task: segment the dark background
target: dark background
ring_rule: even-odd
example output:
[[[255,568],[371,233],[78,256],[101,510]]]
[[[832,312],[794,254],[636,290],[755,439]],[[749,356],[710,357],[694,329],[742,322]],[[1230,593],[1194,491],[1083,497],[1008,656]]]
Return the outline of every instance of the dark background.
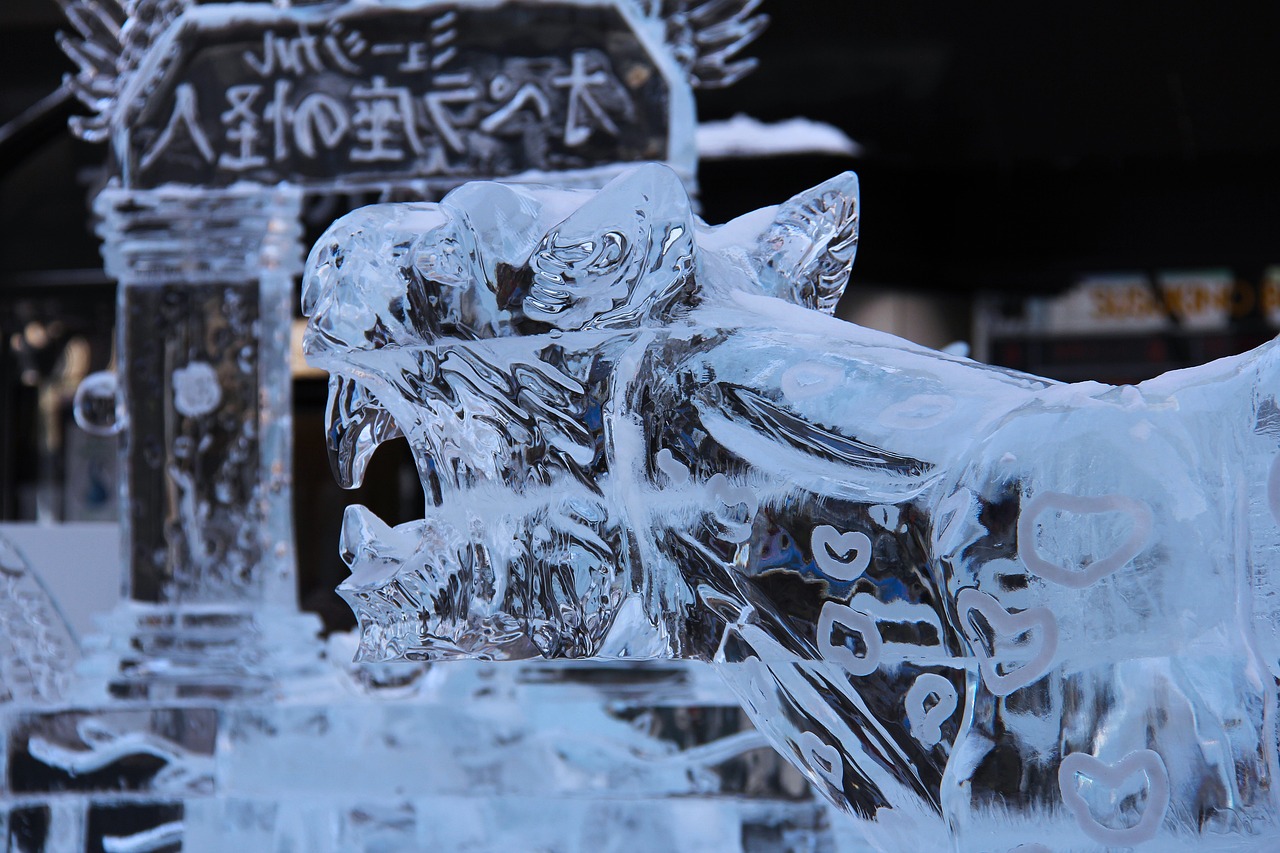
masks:
[[[740,111],[768,121],[803,115],[839,126],[865,148],[857,161],[812,157],[707,164],[702,173],[704,212],[712,222],[778,200],[842,168],[855,167],[862,181],[865,217],[855,280],[913,288],[1059,288],[1090,270],[1154,266],[1265,265],[1278,259],[1273,246],[1280,227],[1280,5],[1269,2],[958,2],[943,0],[764,0],[773,22],[750,52],[761,60],[759,70],[731,88],[697,94],[702,119],[726,118]],[[82,171],[101,160],[102,148],[72,141],[65,128],[70,103],[50,111],[0,142],[1,287],[30,270],[98,268],[97,244],[86,226]],[[0,122],[9,122],[53,91],[70,66],[53,41],[61,16],[54,0],[5,0],[0,5],[0,44],[5,83],[0,99]]]
[[[804,156],[705,163],[701,175],[703,214],[712,223],[781,200],[846,168],[858,171],[862,188],[862,235],[851,289],[876,288],[923,294],[956,305],[986,293],[1015,302],[1029,294],[1054,293],[1093,272],[1224,266],[1255,283],[1280,256],[1280,5],[1273,2],[956,2],[952,0],[765,0],[773,24],[750,50],[760,69],[730,89],[698,92],[700,119],[724,119],[740,112],[768,121],[803,116],[836,125],[863,146],[859,157]],[[0,92],[0,484],[0,520],[20,516],[16,487],[38,475],[33,430],[36,391],[26,380],[49,367],[57,346],[35,347],[21,335],[33,318],[90,340],[100,369],[110,348],[113,287],[105,277],[86,208],[86,193],[102,163],[105,148],[73,140],[65,123],[78,105],[52,96],[70,65],[54,42],[62,14],[53,0],[1,0],[0,33],[4,85]],[[312,379],[297,383],[297,496],[304,598],[339,624],[345,612],[328,592],[341,574],[335,555],[336,517],[345,503],[361,500],[392,522],[419,513],[417,487],[396,451],[380,453],[363,493],[349,496],[332,485],[320,446],[324,381]],[[1269,335],[1256,318],[1243,318],[1238,341],[1253,342]],[[1200,351],[1174,347],[1162,365],[1186,363]]]

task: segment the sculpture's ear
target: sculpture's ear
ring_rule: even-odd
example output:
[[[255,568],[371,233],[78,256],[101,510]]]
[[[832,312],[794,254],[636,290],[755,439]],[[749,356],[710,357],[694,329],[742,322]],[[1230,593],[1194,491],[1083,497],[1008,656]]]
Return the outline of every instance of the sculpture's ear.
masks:
[[[761,235],[750,256],[762,287],[771,295],[831,314],[848,282],[858,240],[859,214],[858,181],[853,172],[846,172],[798,195],[777,208],[773,221]]]

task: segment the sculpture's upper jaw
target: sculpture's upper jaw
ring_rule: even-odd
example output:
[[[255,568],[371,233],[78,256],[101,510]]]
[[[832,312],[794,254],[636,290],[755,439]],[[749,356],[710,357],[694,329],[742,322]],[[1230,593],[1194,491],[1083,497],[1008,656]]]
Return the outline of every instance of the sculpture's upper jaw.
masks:
[[[739,289],[764,293],[830,311],[847,278],[857,234],[856,180],[847,173],[766,212],[711,229],[695,217],[681,181],[666,167],[647,164],[623,174],[597,193],[536,186],[477,183],[462,186],[439,203],[375,205],[352,212],[331,226],[310,253],[303,288],[303,311],[311,319],[303,342],[308,361],[331,372],[327,432],[335,473],[343,487],[357,486],[376,446],[393,437],[408,436],[432,512],[428,520],[393,529],[358,511],[348,517],[343,549],[354,574],[342,589],[366,629],[396,624],[397,639],[366,646],[366,656],[462,654],[578,656],[596,653],[629,584],[623,510],[604,497],[613,451],[605,439],[616,342],[696,318],[693,310]],[[475,527],[524,500],[521,519]]]

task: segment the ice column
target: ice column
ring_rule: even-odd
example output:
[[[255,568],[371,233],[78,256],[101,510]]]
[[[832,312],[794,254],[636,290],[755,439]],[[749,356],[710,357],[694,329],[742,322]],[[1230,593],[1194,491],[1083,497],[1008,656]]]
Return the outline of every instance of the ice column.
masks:
[[[292,281],[300,266],[299,190],[243,183],[224,189],[172,187],[144,190],[105,189],[96,200],[107,271],[119,280],[116,374],[95,377],[78,397],[77,415],[90,428],[120,432],[126,608],[123,617],[134,622],[118,675],[135,686],[112,691],[133,696],[144,681],[151,696],[161,683],[220,683],[219,692],[253,674],[261,655],[248,652],[264,618],[255,612],[295,611],[290,478],[290,381],[288,349]]]

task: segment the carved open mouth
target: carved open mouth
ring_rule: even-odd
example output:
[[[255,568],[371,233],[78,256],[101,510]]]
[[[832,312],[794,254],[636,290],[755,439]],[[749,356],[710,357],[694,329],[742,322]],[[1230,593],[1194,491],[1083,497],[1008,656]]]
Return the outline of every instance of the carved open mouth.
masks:
[[[565,364],[561,373],[537,356],[543,342],[518,337],[502,343],[525,344],[500,354],[485,346],[448,345],[398,352],[394,369],[339,374],[333,377],[327,427],[335,468],[346,483],[358,484],[369,456],[379,444],[402,433],[410,443],[429,502],[425,519],[390,528],[361,506],[349,507],[342,533],[343,556],[353,573],[337,590],[355,611],[361,625],[361,654],[367,658],[584,656],[595,651],[626,586],[616,556],[624,551],[622,535],[595,483],[605,464],[597,391],[575,375],[592,370],[589,363]]]
[[[326,428],[334,468],[344,485],[359,485],[369,458],[380,443],[402,435],[409,441],[428,500],[425,519],[391,528],[361,506],[350,507],[344,521],[341,551],[353,574],[338,588],[361,622],[361,656],[378,659],[456,656],[512,657],[588,655],[596,648],[625,590],[617,556],[624,550],[618,525],[610,519],[596,484],[605,464],[599,399],[607,390],[590,380],[597,357],[568,353],[545,338],[513,338],[499,341],[417,347],[381,354],[387,364],[352,356],[333,366]]]

